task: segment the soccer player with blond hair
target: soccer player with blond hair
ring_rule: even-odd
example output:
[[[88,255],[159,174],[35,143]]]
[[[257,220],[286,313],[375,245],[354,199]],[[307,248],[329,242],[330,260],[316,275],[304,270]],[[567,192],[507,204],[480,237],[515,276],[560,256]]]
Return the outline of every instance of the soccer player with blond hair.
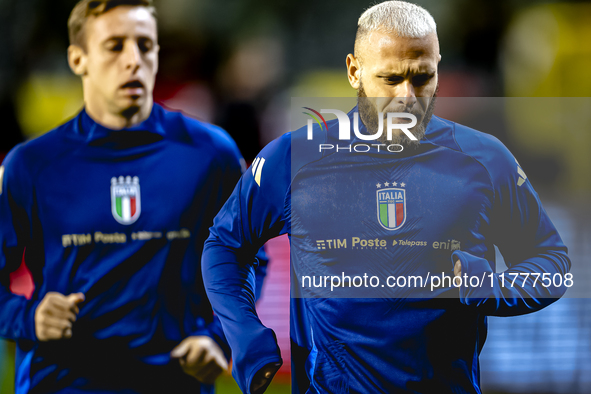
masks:
[[[570,265],[567,250],[527,177],[511,153],[496,138],[433,115],[438,83],[439,45],[435,21],[424,8],[402,1],[387,1],[371,7],[359,18],[354,53],[346,56],[347,78],[359,97],[357,106],[340,118],[282,135],[262,150],[251,170],[244,174],[233,193],[216,218],[203,254],[203,275],[212,306],[220,319],[233,352],[233,375],[244,393],[262,393],[282,361],[273,331],[263,326],[253,310],[248,260],[267,239],[283,234],[290,235],[292,284],[291,319],[292,391],[302,393],[480,393],[479,355],[486,338],[487,316],[511,316],[537,311],[557,300],[566,291]],[[400,279],[428,283],[431,273],[449,277],[435,286],[404,286]],[[495,244],[499,248],[509,269],[504,273],[495,273]],[[554,283],[535,281],[536,277],[561,278]],[[402,122],[405,116],[417,121],[405,129]],[[484,278],[481,287],[472,285],[474,279]],[[384,137],[384,123],[394,125]],[[341,149],[323,150],[321,146],[337,146]],[[392,151],[385,148],[388,143],[399,148]],[[324,142],[319,148],[310,137]],[[469,278],[469,285],[454,285]],[[356,125],[352,132],[342,124]],[[341,140],[349,131],[350,141]]]

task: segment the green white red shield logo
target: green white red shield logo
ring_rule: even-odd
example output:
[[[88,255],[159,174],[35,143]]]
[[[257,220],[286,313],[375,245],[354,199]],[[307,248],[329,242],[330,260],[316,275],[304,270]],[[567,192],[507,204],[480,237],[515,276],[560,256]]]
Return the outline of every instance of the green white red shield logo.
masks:
[[[121,176],[119,178],[113,177],[111,180],[111,208],[113,216],[117,222],[126,225],[132,224],[139,218],[141,211],[141,198],[139,180],[137,176],[133,177],[129,176],[125,177]]]
[[[387,230],[396,230],[403,226],[406,219],[406,205],[405,190],[400,188],[385,188],[377,191],[377,215],[380,225]]]

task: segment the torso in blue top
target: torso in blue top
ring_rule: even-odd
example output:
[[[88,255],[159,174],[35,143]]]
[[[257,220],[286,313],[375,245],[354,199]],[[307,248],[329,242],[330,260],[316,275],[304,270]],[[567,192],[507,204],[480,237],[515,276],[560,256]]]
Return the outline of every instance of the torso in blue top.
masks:
[[[170,360],[169,352],[186,337],[192,335],[209,335],[227,352],[227,343],[204,292],[199,263],[203,244],[214,217],[241,175],[241,156],[235,144],[225,132],[214,126],[197,121],[154,105],[150,118],[132,128],[114,131],[97,124],[83,111],[75,118],[47,134],[19,146],[10,153],[3,164],[5,170],[0,199],[2,256],[0,260],[3,281],[0,290],[0,335],[17,340],[19,347],[17,375],[17,392],[44,393],[101,393],[106,392],[153,393],[172,392],[184,393],[209,392],[213,389],[184,374],[177,360]],[[34,332],[34,310],[47,292],[67,294],[81,292],[85,294],[71,339],[39,343]],[[7,279],[26,247],[25,260],[33,275],[35,290],[32,300],[10,294],[7,289]]]
[[[234,375],[242,389],[247,393],[251,378],[261,365],[280,359],[273,335],[249,314],[248,299],[235,296],[251,285],[234,280],[244,275],[242,266],[235,263],[235,271],[227,269],[241,252],[253,252],[264,240],[286,232],[291,238],[292,287],[291,318],[293,392],[326,393],[480,393],[478,356],[486,338],[486,315],[517,315],[541,309],[562,295],[566,287],[533,287],[533,280],[502,286],[502,279],[495,273],[494,245],[499,246],[510,272],[564,274],[571,268],[566,249],[520,166],[509,152],[496,138],[434,116],[418,148],[406,148],[402,153],[341,151],[319,152],[318,141],[307,141],[305,128],[283,136],[261,151],[258,162],[265,165],[247,172],[216,219],[203,255],[204,280],[214,309],[220,318],[234,355]],[[437,287],[393,287],[386,285],[387,276],[425,279],[430,275],[453,275],[453,262],[459,259],[467,276],[487,277],[486,286],[457,288],[449,284]],[[303,277],[364,276],[379,278],[379,285],[337,287],[304,285]],[[330,122],[323,142],[337,144],[338,124]]]

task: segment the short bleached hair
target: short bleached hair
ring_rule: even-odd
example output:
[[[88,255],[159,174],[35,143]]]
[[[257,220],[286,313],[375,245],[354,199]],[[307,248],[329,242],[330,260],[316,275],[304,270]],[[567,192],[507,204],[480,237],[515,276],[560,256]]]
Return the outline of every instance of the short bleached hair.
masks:
[[[422,38],[432,33],[436,33],[436,24],[433,18],[429,12],[418,5],[402,1],[386,1],[370,7],[360,16],[355,40],[355,53],[357,57],[359,50],[359,45],[362,40],[366,39],[370,32],[379,31],[391,34],[395,34],[400,37],[417,38]]]

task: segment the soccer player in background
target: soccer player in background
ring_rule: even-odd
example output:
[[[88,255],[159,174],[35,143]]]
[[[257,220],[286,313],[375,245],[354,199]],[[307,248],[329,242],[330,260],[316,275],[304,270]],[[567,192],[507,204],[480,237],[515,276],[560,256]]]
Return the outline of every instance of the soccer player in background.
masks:
[[[322,150],[308,140],[306,127],[282,136],[263,149],[216,218],[204,250],[202,263],[205,286],[229,341],[234,362],[233,374],[244,393],[262,393],[282,360],[272,331],[262,325],[254,312],[248,255],[252,256],[265,241],[281,234],[290,234],[292,274],[291,322],[293,391],[304,393],[480,393],[478,356],[486,338],[486,316],[516,316],[542,309],[564,294],[565,285],[536,286],[533,274],[566,277],[571,265],[566,248],[515,158],[496,138],[433,115],[438,83],[439,44],[434,19],[425,9],[403,1],[387,1],[369,8],[359,19],[354,52],[346,57],[347,75],[351,86],[358,91],[358,105],[347,115],[352,126],[355,122],[354,113],[359,112],[361,135],[377,134],[388,113],[414,114],[418,123],[405,133],[395,130],[390,139],[381,138],[382,150]],[[488,279],[481,288],[446,284],[427,289],[366,288],[363,292],[345,281],[336,288],[303,289],[302,273],[320,277],[377,275],[384,284],[387,275],[425,278],[429,272]],[[329,121],[326,130],[314,126],[313,135],[327,145],[367,143],[366,139],[354,135],[350,141],[339,141],[339,121]],[[509,268],[504,277],[495,272],[494,244],[498,246]],[[353,247],[362,237],[373,242],[365,247]],[[512,282],[509,273],[531,275]],[[415,242],[413,247],[401,245],[399,240]],[[390,152],[387,144],[404,147]],[[442,239],[454,241],[439,248]],[[325,240],[340,240],[328,247]]]
[[[228,367],[229,347],[204,291],[199,262],[203,245],[214,217],[243,172],[244,162],[234,141],[220,128],[171,112],[153,103],[152,93],[158,68],[158,40],[155,10],[150,0],[81,0],[74,8],[68,22],[70,42],[68,57],[70,68],[82,78],[84,109],[71,120],[42,136],[13,148],[0,168],[0,246],[0,336],[17,341],[16,393],[212,393],[216,377]],[[36,288],[31,299],[9,293],[9,274],[20,265],[23,254]]]

